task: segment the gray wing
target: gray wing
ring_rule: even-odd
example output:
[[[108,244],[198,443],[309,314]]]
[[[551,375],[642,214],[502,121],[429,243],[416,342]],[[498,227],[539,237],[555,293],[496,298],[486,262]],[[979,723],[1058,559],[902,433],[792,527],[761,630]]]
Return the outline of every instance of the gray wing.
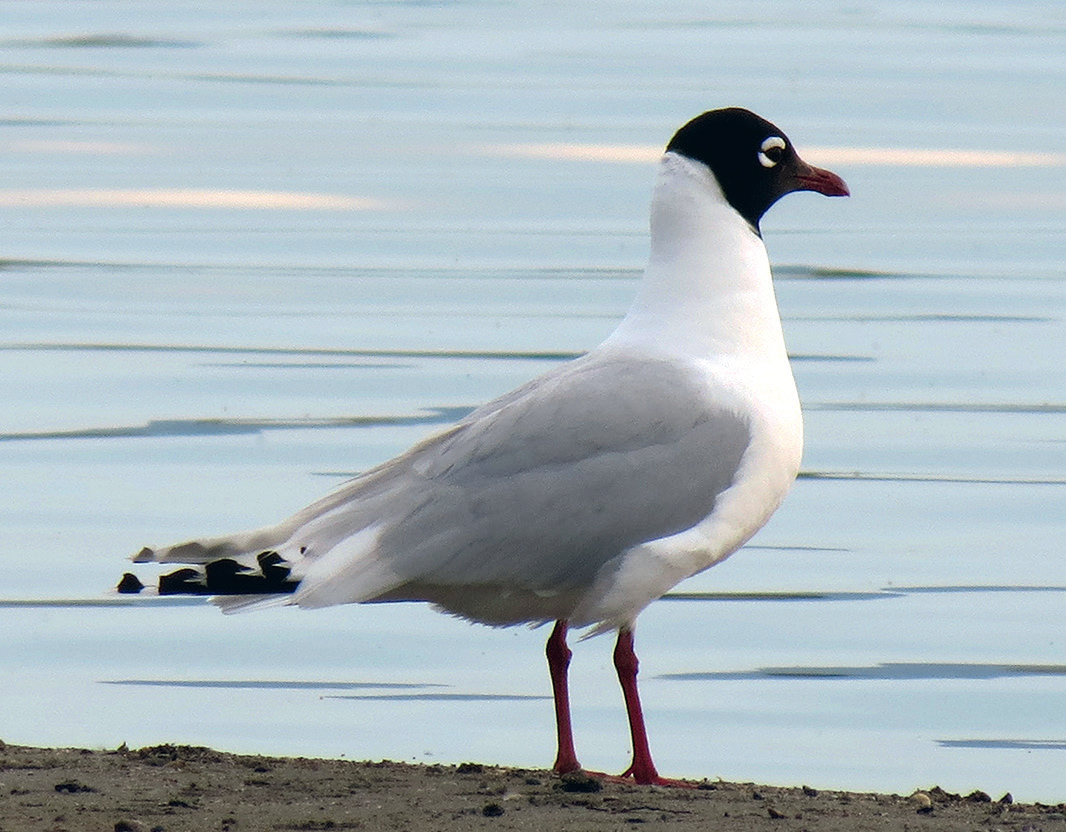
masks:
[[[692,372],[663,360],[611,359],[593,355],[566,365],[477,410],[451,430],[399,458],[392,472],[387,464],[375,476],[390,483],[374,555],[402,580],[421,585],[491,585],[554,593],[587,586],[603,564],[631,546],[690,528],[712,512],[717,496],[731,484],[749,441],[749,425],[740,414],[712,406]]]

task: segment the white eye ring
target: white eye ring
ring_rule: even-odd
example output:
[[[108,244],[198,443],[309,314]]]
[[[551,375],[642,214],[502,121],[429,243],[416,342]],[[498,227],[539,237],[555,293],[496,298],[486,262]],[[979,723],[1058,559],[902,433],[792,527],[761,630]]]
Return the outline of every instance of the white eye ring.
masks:
[[[761,146],[758,154],[758,158],[761,165],[766,168],[771,168],[777,165],[781,158],[781,153],[774,154],[775,158],[771,158],[769,152],[775,150],[783,151],[787,145],[784,139],[778,136],[771,136],[764,140]]]

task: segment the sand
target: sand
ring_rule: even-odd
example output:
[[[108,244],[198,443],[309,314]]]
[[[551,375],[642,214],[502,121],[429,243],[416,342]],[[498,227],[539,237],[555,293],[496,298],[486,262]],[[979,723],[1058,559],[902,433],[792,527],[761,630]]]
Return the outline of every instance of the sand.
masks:
[[[946,832],[1066,830],[1066,806],[1022,805],[980,793],[953,796],[935,787],[908,797],[704,781],[693,788],[647,787],[586,777],[560,778],[549,772],[467,764],[453,766],[233,755],[199,747],[163,745],[133,750],[42,749],[0,744],[0,832],[50,832],[104,830],[151,832],[257,832],[268,830],[408,830],[412,832],[479,830],[595,832],[625,830],[774,830],[778,832],[833,830],[942,830]]]

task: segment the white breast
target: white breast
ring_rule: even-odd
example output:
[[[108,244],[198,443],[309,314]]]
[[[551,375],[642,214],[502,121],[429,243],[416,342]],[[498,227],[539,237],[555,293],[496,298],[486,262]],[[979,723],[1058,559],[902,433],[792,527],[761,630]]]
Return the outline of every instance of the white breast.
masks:
[[[616,569],[604,569],[575,618],[601,622],[596,631],[630,624],[642,608],[682,580],[727,558],[763,526],[784,499],[797,473],[802,452],[803,428],[798,396],[787,356],[767,253],[760,237],[724,198],[712,173],[702,164],[668,152],[662,161],[651,213],[651,257],[641,289],[626,318],[601,348],[633,350],[670,357],[701,376],[709,407],[725,407],[743,416],[750,426],[750,442],[732,486],[719,495],[712,512],[694,528],[629,549]]]

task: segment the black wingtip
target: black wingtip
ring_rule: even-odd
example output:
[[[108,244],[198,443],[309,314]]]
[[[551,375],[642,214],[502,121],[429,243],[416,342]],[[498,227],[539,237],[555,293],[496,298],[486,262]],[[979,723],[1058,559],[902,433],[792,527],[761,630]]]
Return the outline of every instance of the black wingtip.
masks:
[[[194,568],[184,567],[173,572],[160,576],[158,582],[158,594],[162,596],[179,594],[184,595],[204,595],[213,594],[208,591],[202,572]]]
[[[289,578],[291,570],[279,553],[272,551],[264,551],[257,556],[259,571],[257,575],[254,567],[243,564],[232,558],[223,558],[209,562],[198,568],[184,567],[159,576],[157,590],[159,596],[172,595],[254,595],[285,594],[295,592],[300,582]],[[117,591],[122,594],[138,594],[146,587],[137,576],[127,571],[118,584]]]
[[[144,588],[144,584],[133,574],[128,572],[123,574],[121,579],[117,586],[118,593],[123,594],[139,594]]]

